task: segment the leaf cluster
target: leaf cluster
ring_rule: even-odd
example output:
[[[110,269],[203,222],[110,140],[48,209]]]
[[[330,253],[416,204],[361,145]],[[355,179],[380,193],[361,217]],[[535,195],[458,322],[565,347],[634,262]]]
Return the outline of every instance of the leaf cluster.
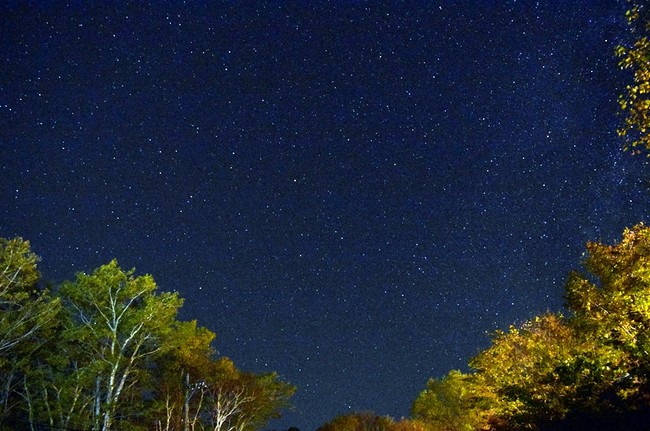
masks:
[[[628,11],[627,16],[630,30],[634,40],[630,45],[619,45],[616,49],[616,55],[619,59],[619,65],[622,69],[631,70],[633,74],[631,84],[627,86],[619,98],[620,111],[623,116],[623,124],[618,130],[619,136],[623,137],[625,144],[624,148],[634,153],[646,152],[650,151],[650,41],[648,37],[650,33],[650,12],[645,4],[636,4]]]

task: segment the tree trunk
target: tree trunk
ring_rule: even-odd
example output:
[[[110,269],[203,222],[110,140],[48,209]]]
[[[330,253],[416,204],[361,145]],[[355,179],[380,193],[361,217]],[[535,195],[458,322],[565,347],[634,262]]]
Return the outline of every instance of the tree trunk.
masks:
[[[185,372],[185,393],[183,411],[183,431],[189,431],[189,426],[190,422],[189,417],[189,404],[191,396],[190,385],[190,380],[189,372]]]

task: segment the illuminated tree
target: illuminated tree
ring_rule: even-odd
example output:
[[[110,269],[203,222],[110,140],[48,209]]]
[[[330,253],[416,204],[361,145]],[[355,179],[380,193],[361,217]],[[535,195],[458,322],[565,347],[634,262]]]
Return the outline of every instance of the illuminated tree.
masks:
[[[490,419],[494,414],[493,409],[496,404],[496,397],[482,381],[482,376],[474,374],[464,374],[459,371],[452,371],[442,379],[430,379],[425,390],[421,393],[415,401],[412,408],[412,416],[432,426],[433,430],[464,431],[469,431],[486,428]]]
[[[648,417],[650,401],[650,385],[647,377],[650,372],[650,257],[650,229],[641,224],[625,231],[622,240],[616,246],[589,242],[584,263],[586,273],[573,272],[569,277],[566,293],[567,306],[573,314],[566,319],[556,314],[546,314],[505,332],[497,332],[490,347],[477,355],[470,363],[487,387],[499,397],[495,412],[502,422],[501,429],[537,429],[542,423],[570,429],[577,419],[596,421],[608,420],[628,425],[638,424]]]
[[[567,286],[567,305],[575,314],[574,323],[581,333],[587,334],[598,342],[604,368],[609,370],[608,381],[617,383],[613,387],[621,400],[646,403],[650,396],[650,390],[648,376],[650,372],[650,228],[640,224],[631,229],[626,229],[620,242],[615,245],[607,245],[600,243],[589,243],[587,247],[588,253],[583,263],[589,274],[572,273]]]
[[[9,356],[9,352],[18,344],[26,340],[53,317],[56,304],[44,305],[46,298],[43,293],[37,290],[37,283],[40,278],[40,274],[37,268],[38,257],[31,251],[29,242],[17,237],[11,240],[0,238],[0,357]]]
[[[246,373],[239,370],[231,360],[225,357],[215,358],[211,343],[215,336],[212,332],[199,327],[194,322],[177,322],[170,337],[172,346],[157,363],[159,369],[156,387],[156,407],[152,412],[157,430],[169,431],[174,430],[192,431],[201,429],[217,431],[246,431],[263,427],[272,419],[280,417],[281,410],[288,407],[290,398],[295,391],[294,387],[280,380],[275,373],[263,374]]]
[[[95,270],[91,275],[79,273],[75,282],[65,283],[60,290],[65,303],[71,311],[73,325],[66,329],[65,337],[77,341],[83,363],[80,372],[89,373],[94,376],[92,387],[87,388],[92,403],[87,416],[92,419],[92,429],[106,431],[111,429],[120,408],[127,410],[128,405],[123,402],[127,390],[136,389],[138,381],[146,375],[145,361],[162,352],[165,346],[164,342],[172,327],[178,309],[182,302],[176,294],[168,293],[156,294],[157,287],[152,277],[147,275],[135,277],[133,271],[123,271],[115,260]]]
[[[264,426],[287,406],[295,388],[279,379],[275,373],[259,374],[241,372],[228,358],[216,358],[212,343],[216,334],[192,322],[182,322],[175,319],[182,300],[174,293],[159,293],[151,275],[135,276],[133,271],[123,271],[114,260],[89,274],[79,273],[74,282],[67,282],[57,289],[53,298],[35,286],[40,276],[36,267],[37,258],[29,248],[29,243],[19,239],[0,241],[0,429],[31,428],[108,430],[117,429],[171,431],[251,431]]]
[[[362,412],[339,416],[318,428],[316,431],[392,431],[395,423],[390,417],[384,416],[378,416],[371,412]]]
[[[423,421],[414,419],[403,419],[399,421],[395,421],[388,416],[380,416],[370,412],[361,412],[338,416],[320,427],[315,431],[436,431],[431,426]]]
[[[205,421],[210,430],[217,431],[245,431],[258,429],[264,426],[272,419],[280,418],[280,411],[289,406],[289,400],[295,391],[294,387],[280,380],[276,373],[262,374],[246,373],[239,371],[229,359],[223,358],[215,363],[217,371],[210,380],[206,381]]]
[[[390,431],[436,431],[432,427],[425,422],[420,420],[414,419],[403,419],[396,422],[390,426]]]
[[[60,308],[58,300],[50,298],[48,292],[37,289],[40,274],[37,268],[38,257],[31,251],[29,242],[19,238],[8,240],[0,237],[0,425],[13,408],[20,406],[26,375],[30,367],[30,358],[41,350],[46,338],[44,334],[54,322]]]
[[[205,328],[198,326],[196,321],[184,322],[176,321],[168,338],[169,348],[157,362],[154,390],[156,395],[156,400],[150,414],[157,430],[162,431],[180,430],[187,431],[198,429],[199,420],[204,407],[205,394],[207,389],[206,380],[215,373],[213,356],[215,352],[211,344],[215,338],[215,334]]]
[[[631,69],[633,73],[633,82],[626,87],[625,91],[619,98],[619,104],[625,121],[617,133],[625,139],[625,149],[637,152],[650,150],[650,41],[647,36],[650,31],[650,21],[648,17],[649,12],[643,5],[637,5],[628,11],[627,15],[629,26],[635,39],[631,47],[618,46],[615,53],[620,59],[619,66],[624,69]]]
[[[534,429],[537,423],[562,421],[570,411],[594,409],[602,405],[600,396],[608,387],[608,382],[615,378],[615,371],[609,368],[612,359],[599,348],[598,340],[591,336],[584,336],[576,331],[571,322],[556,314],[546,314],[537,317],[518,327],[512,326],[508,332],[498,331],[493,338],[492,345],[470,361],[470,365],[475,368],[485,385],[498,396],[499,401],[495,405],[495,417],[515,429]]]

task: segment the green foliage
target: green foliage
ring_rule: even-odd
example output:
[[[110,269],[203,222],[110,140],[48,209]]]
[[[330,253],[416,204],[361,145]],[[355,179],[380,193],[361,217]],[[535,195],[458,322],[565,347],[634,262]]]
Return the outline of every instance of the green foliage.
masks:
[[[416,419],[403,419],[393,423],[391,427],[390,426],[390,431],[434,431],[431,426],[423,421]]]
[[[29,242],[19,238],[8,240],[0,237],[0,425],[14,412],[21,401],[19,390],[24,384],[25,378],[31,371],[30,358],[42,350],[60,309],[58,299],[52,299],[47,291],[39,290],[37,284],[41,275],[37,268],[38,257],[31,251]]]
[[[376,415],[371,412],[362,412],[339,416],[331,421],[318,428],[316,431],[393,431],[395,428],[395,422],[389,417]]]
[[[413,416],[433,426],[433,430],[467,430],[490,429],[500,430],[573,429],[579,423],[588,423],[591,428],[608,429],[634,428],[650,418],[650,275],[650,228],[642,224],[624,231],[622,240],[616,246],[589,242],[584,263],[585,273],[573,272],[569,277],[566,289],[567,308],[573,313],[567,318],[561,315],[548,313],[493,335],[491,346],[469,361],[475,372],[467,375],[454,370],[441,380],[431,380],[414,403]]]
[[[114,260],[89,274],[79,273],[74,281],[64,283],[53,297],[35,286],[40,276],[36,266],[38,258],[29,248],[29,243],[21,239],[7,240],[0,238],[0,363],[1,403],[0,428],[15,429],[37,424],[60,429],[83,429],[108,431],[117,428],[125,430],[197,430],[201,429],[243,431],[252,430],[265,425],[286,407],[296,388],[284,382],[275,373],[259,374],[241,372],[228,358],[217,358],[213,347],[214,333],[191,322],[177,321],[177,313],[183,301],[174,293],[159,292],[151,275],[136,276],[134,270],[124,271]]]
[[[0,304],[3,310],[10,306],[15,305],[28,298],[35,292],[36,284],[40,278],[40,274],[37,268],[38,257],[31,251],[29,242],[19,238],[8,240],[0,237]]]
[[[631,229],[626,229],[620,243],[614,246],[597,243],[589,243],[587,247],[588,252],[584,265],[591,275],[586,275],[575,272],[571,274],[567,287],[567,306],[575,313],[574,324],[582,334],[587,334],[597,341],[602,367],[608,370],[609,380],[625,377],[626,384],[617,386],[615,391],[620,400],[650,397],[648,377],[650,370],[650,290],[650,229],[641,223]]]
[[[621,111],[624,116],[624,123],[618,131],[619,136],[625,138],[625,149],[635,152],[650,151],[650,41],[648,37],[650,30],[650,22],[649,15],[650,11],[646,10],[646,6],[640,4],[634,6],[628,11],[627,16],[630,30],[635,39],[632,45],[628,47],[621,45],[617,47],[616,54],[620,59],[619,64],[622,69],[631,69],[633,73],[633,83],[627,86],[624,92],[619,98],[619,103]]]
[[[570,362],[580,348],[571,329],[560,315],[547,314],[525,323],[519,327],[512,326],[508,332],[497,332],[493,338],[491,347],[482,352],[470,361],[470,365],[478,371],[488,387],[492,388],[500,397],[499,414],[521,425],[533,421],[538,420],[540,416],[552,419],[562,417],[570,407],[561,401],[574,397],[572,393],[573,386],[563,384],[562,380],[556,372],[557,368]]]
[[[291,397],[295,392],[296,388],[282,381],[275,372],[263,374],[240,373],[235,383],[237,387],[244,388],[244,394],[250,399],[241,408],[240,418],[238,419],[239,425],[238,429],[245,430],[250,430],[259,429],[267,425],[270,420],[280,418],[279,412],[289,407],[289,401]],[[246,421],[245,425],[241,422]]]
[[[0,365],[3,361],[3,357],[11,356],[10,352],[19,344],[27,340],[55,316],[58,310],[58,303],[50,299],[47,292],[38,289],[37,283],[40,278],[40,274],[37,268],[38,257],[31,251],[29,242],[19,238],[8,240],[0,237]]]
[[[432,425],[435,430],[446,430],[469,431],[486,427],[491,416],[492,410],[495,406],[496,398],[483,383],[481,375],[473,374],[464,374],[459,371],[454,370],[442,379],[430,379],[425,390],[421,393],[415,401],[412,408],[412,416]]]
[[[94,389],[85,392],[88,402],[87,416],[92,419],[93,429],[109,430],[119,414],[124,415],[134,404],[130,402],[125,404],[125,399],[133,399],[134,395],[127,392],[143,390],[137,383],[148,378],[149,363],[156,360],[167,347],[166,339],[175,321],[177,311],[182,302],[176,294],[166,293],[156,294],[157,287],[151,275],[134,277],[134,270],[123,271],[115,260],[102,266],[89,275],[80,273],[74,282],[63,283],[60,294],[69,310],[71,318],[62,335],[64,340],[74,340],[78,352],[74,357],[78,364],[76,374],[86,387]]]
[[[168,348],[157,361],[157,367],[153,370],[155,384],[152,389],[156,395],[148,414],[152,421],[159,424],[160,429],[182,429],[184,424],[195,426],[199,421],[199,416],[203,407],[203,398],[205,386],[204,379],[219,375],[216,370],[218,362],[213,359],[215,353],[212,344],[215,338],[215,334],[207,329],[198,326],[196,321],[185,322],[175,321],[167,338]]]

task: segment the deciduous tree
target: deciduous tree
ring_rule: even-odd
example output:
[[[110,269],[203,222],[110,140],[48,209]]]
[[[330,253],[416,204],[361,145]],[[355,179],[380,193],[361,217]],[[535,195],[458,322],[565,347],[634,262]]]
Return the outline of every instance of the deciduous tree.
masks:
[[[605,381],[613,385],[621,400],[629,400],[650,399],[650,390],[648,374],[650,370],[650,229],[642,223],[630,229],[626,229],[620,242],[614,245],[610,245],[594,242],[588,244],[586,257],[583,263],[588,273],[572,272],[567,287],[567,305],[575,314],[574,323],[581,333],[587,334],[597,342],[602,364],[601,369],[607,370]]]
[[[585,403],[591,399],[578,391],[580,387],[588,387],[591,383],[600,379],[592,374],[588,364],[598,363],[599,357],[592,342],[579,337],[565,318],[560,315],[549,313],[536,317],[520,326],[511,326],[508,332],[497,331],[493,338],[491,346],[478,354],[470,363],[488,388],[497,395],[499,401],[495,410],[495,417],[517,429],[522,428],[533,428],[536,423],[560,420],[579,402]]]
[[[196,321],[185,322],[176,321],[168,338],[169,347],[163,356],[158,359],[156,370],[156,384],[153,389],[156,395],[156,401],[151,412],[156,428],[161,431],[181,430],[190,431],[196,430],[205,406],[205,397],[207,389],[206,382],[216,374],[214,356],[215,352],[212,346],[216,334],[203,327],[198,326]]]
[[[94,430],[107,431],[111,429],[119,410],[123,413],[129,409],[122,401],[126,391],[137,389],[138,380],[148,372],[145,366],[146,361],[163,352],[166,347],[165,340],[173,325],[177,312],[182,302],[175,293],[156,293],[157,286],[151,276],[134,276],[134,271],[123,271],[115,260],[95,270],[91,275],[79,273],[75,282],[64,283],[60,291],[66,304],[72,312],[72,324],[66,331],[66,337],[76,339],[84,360],[82,371],[94,374],[93,386],[88,388],[93,404],[87,416],[93,418],[92,425]]]
[[[37,263],[39,259],[31,250],[29,242],[19,238],[8,240],[0,237],[0,425],[13,407],[21,404],[26,372],[29,368],[30,357],[40,350],[45,339],[43,332],[52,324],[60,309],[58,300],[50,297],[48,292],[38,288],[37,284],[40,278]]]
[[[430,379],[425,390],[416,399],[412,408],[412,416],[432,426],[432,430],[467,431],[485,429],[494,413],[496,397],[482,381],[482,376],[475,374],[464,374],[455,369],[442,379]]]
[[[258,429],[266,425],[270,420],[279,418],[281,410],[289,407],[289,400],[295,391],[294,387],[280,380],[276,373],[260,374],[240,372],[228,358],[222,358],[217,363],[218,371],[206,384],[207,388],[206,411],[210,428],[214,431],[244,431]]]

